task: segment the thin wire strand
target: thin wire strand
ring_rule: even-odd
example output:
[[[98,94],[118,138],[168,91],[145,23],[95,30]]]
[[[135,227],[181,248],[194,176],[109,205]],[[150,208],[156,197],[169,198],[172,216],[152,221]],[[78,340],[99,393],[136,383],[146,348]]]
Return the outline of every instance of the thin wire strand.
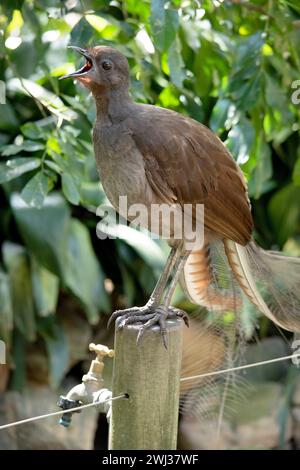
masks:
[[[291,359],[300,357],[300,353],[290,355],[272,359],[249,364],[221,370],[206,373],[194,376],[181,378],[179,382],[184,382],[198,379],[213,376],[224,374],[230,372],[238,371],[269,364],[283,361]],[[49,417],[62,415],[66,413],[70,413],[102,404],[106,403],[110,401],[127,398],[127,394],[124,394],[119,396],[108,399],[102,402],[91,403],[77,407],[72,408],[67,410],[63,410],[33,417],[3,425],[0,426],[0,430],[6,429],[15,426],[47,418]]]
[[[66,413],[70,413],[91,407],[96,406],[98,406],[106,403],[110,401],[114,401],[123,398],[127,398],[127,394],[124,394],[119,396],[106,399],[106,400],[79,406],[67,410],[63,410],[46,414],[33,417],[21,420],[3,425],[0,426],[0,430],[6,429],[15,426],[39,420],[53,416],[57,416],[62,415]]]
[[[244,365],[222,370],[210,372],[194,376],[181,378],[179,382],[184,382],[212,376],[218,375],[226,373],[231,372],[247,369],[263,365],[279,362],[294,358],[300,357],[300,353],[296,353],[298,354],[294,354],[290,355],[263,361]]]

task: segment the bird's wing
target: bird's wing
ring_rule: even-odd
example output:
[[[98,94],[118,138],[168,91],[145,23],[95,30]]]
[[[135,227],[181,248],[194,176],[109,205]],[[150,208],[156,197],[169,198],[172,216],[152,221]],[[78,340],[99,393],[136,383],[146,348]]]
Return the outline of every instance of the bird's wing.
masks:
[[[130,125],[132,137],[139,151],[144,157],[146,174],[150,185],[158,197],[164,202],[187,204],[193,203],[204,204],[204,221],[206,227],[221,236],[232,240],[243,245],[249,241],[253,227],[251,212],[245,181],[240,169],[220,139],[205,126],[187,117],[172,111],[148,105],[137,105],[130,118]]]

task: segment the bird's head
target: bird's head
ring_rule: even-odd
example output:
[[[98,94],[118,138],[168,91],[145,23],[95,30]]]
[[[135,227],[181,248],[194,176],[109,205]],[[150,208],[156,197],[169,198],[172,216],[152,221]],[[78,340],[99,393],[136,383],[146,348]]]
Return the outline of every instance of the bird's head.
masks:
[[[106,46],[97,46],[92,48],[84,49],[74,46],[69,47],[84,56],[86,62],[79,70],[61,77],[61,79],[68,78],[75,78],[92,91],[97,90],[104,90],[102,91],[118,88],[123,88],[127,89],[129,85],[129,68],[127,60],[120,52],[113,48]]]

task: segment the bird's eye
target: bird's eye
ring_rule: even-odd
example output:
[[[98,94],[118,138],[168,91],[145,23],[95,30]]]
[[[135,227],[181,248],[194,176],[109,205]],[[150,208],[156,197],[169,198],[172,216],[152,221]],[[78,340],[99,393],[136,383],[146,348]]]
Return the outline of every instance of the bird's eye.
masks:
[[[112,65],[110,61],[106,60],[101,63],[103,64],[101,64],[103,69],[106,70],[110,70],[112,67]]]

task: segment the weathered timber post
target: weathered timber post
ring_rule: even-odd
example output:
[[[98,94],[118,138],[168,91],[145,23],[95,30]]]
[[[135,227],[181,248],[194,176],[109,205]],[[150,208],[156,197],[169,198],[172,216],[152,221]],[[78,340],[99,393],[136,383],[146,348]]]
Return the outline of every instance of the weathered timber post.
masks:
[[[116,327],[115,340],[115,352],[112,393],[114,397],[126,392],[129,396],[128,400],[113,401],[109,437],[109,450],[139,450],[143,449],[156,450],[169,450],[176,449],[177,439],[179,396],[179,385],[182,350],[182,320],[167,320],[168,340],[168,350],[164,348],[159,330],[157,326],[146,332],[141,345],[136,346],[136,341],[140,326],[129,325],[120,331]]]

